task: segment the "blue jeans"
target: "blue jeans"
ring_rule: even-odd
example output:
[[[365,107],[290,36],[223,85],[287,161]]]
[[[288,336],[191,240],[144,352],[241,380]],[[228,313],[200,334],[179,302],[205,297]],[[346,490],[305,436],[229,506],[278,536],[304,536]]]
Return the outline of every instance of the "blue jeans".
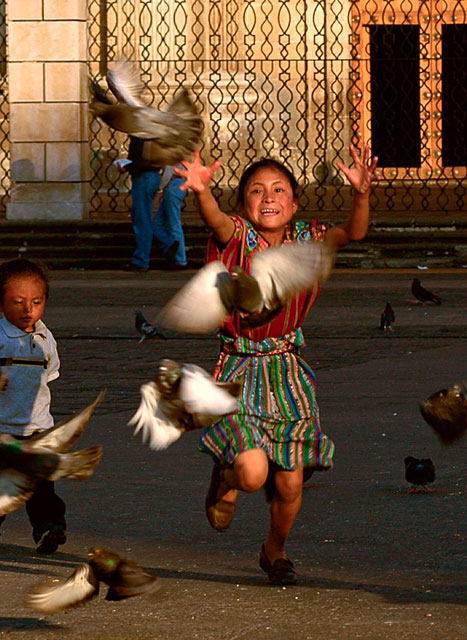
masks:
[[[153,218],[153,205],[158,192],[161,176],[157,171],[147,171],[136,177],[132,177],[132,201],[131,214],[136,244],[136,249],[133,254],[132,263],[139,267],[149,268],[153,237],[155,238],[158,247],[164,255],[175,242],[179,241],[179,246],[175,255],[175,263],[182,265],[186,264],[185,242],[181,220],[181,205],[186,193],[178,188],[185,181],[181,178],[172,178],[163,191],[161,201]]]

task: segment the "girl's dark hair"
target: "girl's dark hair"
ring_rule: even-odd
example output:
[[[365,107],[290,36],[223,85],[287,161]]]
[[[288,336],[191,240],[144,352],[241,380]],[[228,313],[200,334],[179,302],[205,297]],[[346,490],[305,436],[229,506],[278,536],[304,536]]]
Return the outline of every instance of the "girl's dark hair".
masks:
[[[0,302],[3,302],[3,299],[7,282],[13,277],[27,275],[32,275],[36,276],[42,280],[45,286],[45,294],[47,300],[49,293],[49,285],[48,274],[45,266],[27,259],[21,258],[17,258],[5,262],[0,265]]]
[[[278,170],[286,177],[290,184],[294,196],[298,198],[298,183],[293,174],[284,164],[279,161],[272,158],[261,158],[261,159],[253,163],[246,168],[241,177],[239,182],[237,194],[237,204],[242,210],[245,202],[245,188],[248,181],[257,170],[264,168],[270,168]]]

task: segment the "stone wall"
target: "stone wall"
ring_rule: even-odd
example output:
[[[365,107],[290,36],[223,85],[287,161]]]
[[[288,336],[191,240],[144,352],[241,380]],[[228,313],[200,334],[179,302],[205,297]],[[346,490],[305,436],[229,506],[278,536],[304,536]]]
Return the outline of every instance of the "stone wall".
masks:
[[[88,214],[90,169],[88,135],[88,110],[86,61],[87,55],[87,3],[83,0],[9,0],[7,7],[7,20],[9,49],[8,68],[10,92],[11,177],[12,181],[11,200],[7,205],[7,219],[69,220],[86,218]]]

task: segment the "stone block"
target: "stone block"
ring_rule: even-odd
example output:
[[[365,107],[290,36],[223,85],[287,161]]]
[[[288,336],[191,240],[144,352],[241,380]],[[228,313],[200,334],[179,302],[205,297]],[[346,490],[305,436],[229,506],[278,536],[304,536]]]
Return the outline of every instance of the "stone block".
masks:
[[[11,159],[11,180],[17,182],[26,182],[43,181],[45,178],[45,145],[42,143],[17,143],[11,145],[10,153]]]
[[[90,190],[89,183],[16,183],[11,190],[11,197],[6,210],[6,218],[12,220],[47,220],[51,221],[70,220],[80,220],[89,217],[89,200]]]
[[[21,20],[42,20],[42,0],[10,0],[8,3],[8,18],[10,21]]]
[[[44,64],[45,76],[45,101],[71,102],[88,101],[87,76],[86,64],[82,62],[49,62]]]
[[[74,142],[82,140],[83,131],[87,140],[87,120],[85,126],[80,121],[85,111],[81,103],[45,103],[41,104],[13,103],[10,107],[10,141],[15,142]]]
[[[46,180],[53,182],[90,180],[91,176],[90,161],[90,151],[88,143],[80,143],[67,142],[63,143],[46,143],[46,171],[45,169]]]
[[[27,62],[21,62],[19,63],[10,63],[8,67],[9,85],[9,96],[10,102],[42,102],[44,98],[43,63]]]
[[[48,21],[37,22],[26,21],[22,22],[9,22],[9,60],[13,62],[20,61],[82,61],[86,59],[86,23],[74,21]]]
[[[43,0],[44,12],[44,16],[45,20],[64,20],[62,19],[71,20],[75,19],[78,20],[86,20],[87,16],[87,2],[83,0]]]

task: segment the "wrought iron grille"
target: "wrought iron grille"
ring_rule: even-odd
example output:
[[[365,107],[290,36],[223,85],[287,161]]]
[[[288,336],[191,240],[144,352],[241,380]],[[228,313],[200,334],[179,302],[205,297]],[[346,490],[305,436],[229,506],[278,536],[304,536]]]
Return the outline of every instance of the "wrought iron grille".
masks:
[[[216,190],[232,211],[235,206],[234,192],[244,166],[266,154],[279,158],[292,169],[302,186],[301,204],[305,211],[337,211],[346,206],[350,191],[335,168],[337,160],[350,161],[348,150],[351,143],[361,150],[367,140],[380,158],[381,183],[372,195],[372,210],[409,213],[413,211],[460,212],[466,207],[467,123],[467,12],[464,4],[453,0],[296,0],[209,0],[89,0],[89,66],[91,76],[100,81],[112,61],[124,57],[138,61],[150,106],[165,108],[181,85],[191,90],[204,120],[202,153],[205,160],[222,158],[223,166],[216,175]],[[112,160],[126,153],[126,138],[95,121],[91,123],[93,210],[116,210],[129,208],[128,182],[114,171]]]
[[[9,132],[9,100],[7,70],[7,41],[6,18],[6,0],[0,0],[0,210],[5,211],[10,189],[10,155]]]

